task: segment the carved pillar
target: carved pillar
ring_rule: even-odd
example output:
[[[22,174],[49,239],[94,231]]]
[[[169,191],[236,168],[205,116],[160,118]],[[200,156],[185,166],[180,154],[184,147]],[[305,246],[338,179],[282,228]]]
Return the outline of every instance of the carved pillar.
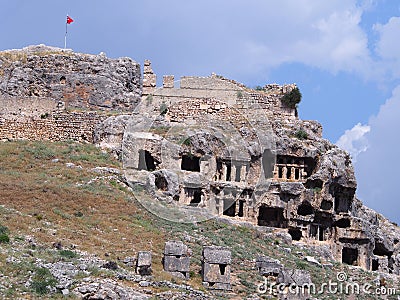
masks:
[[[300,177],[302,180],[306,179],[307,175],[307,173],[304,168],[301,168],[300,171]]]
[[[231,174],[230,181],[236,181],[236,165],[232,164],[231,167]]]
[[[295,180],[295,167],[291,167],[291,173],[290,180]]]
[[[275,180],[279,179],[279,168],[275,163],[273,173],[273,177]]]
[[[283,166],[282,171],[282,177],[285,181],[287,178],[287,167],[285,166]]]
[[[227,166],[224,162],[222,165],[221,179],[222,181],[226,181],[227,167]]]
[[[246,182],[247,168],[247,166],[246,165],[242,165],[241,167],[240,174],[240,181],[242,182]]]

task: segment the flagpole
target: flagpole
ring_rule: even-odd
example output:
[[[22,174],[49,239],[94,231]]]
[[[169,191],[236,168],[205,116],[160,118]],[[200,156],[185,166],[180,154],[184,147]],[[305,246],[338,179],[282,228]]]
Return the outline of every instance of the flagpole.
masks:
[[[64,51],[66,49],[67,43],[67,31],[68,25],[67,20],[65,24],[66,24],[65,38],[64,45]],[[68,19],[68,14],[67,17]]]

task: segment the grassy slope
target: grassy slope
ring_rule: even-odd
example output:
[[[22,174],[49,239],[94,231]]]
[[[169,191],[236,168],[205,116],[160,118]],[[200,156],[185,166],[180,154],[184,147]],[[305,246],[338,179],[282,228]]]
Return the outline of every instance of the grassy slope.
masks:
[[[169,239],[183,240],[193,251],[190,285],[202,290],[200,273],[201,267],[201,250],[203,245],[222,245],[230,247],[233,255],[232,278],[234,292],[241,298],[256,293],[256,285],[263,281],[254,268],[254,259],[261,254],[278,258],[288,267],[305,269],[311,271],[313,282],[317,284],[330,279],[335,280],[338,270],[345,270],[348,274],[352,272],[361,280],[370,281],[377,276],[360,270],[350,271],[346,265],[334,264],[333,269],[324,269],[304,262],[298,252],[308,255],[308,250],[285,244],[277,239],[266,238],[263,234],[248,228],[223,224],[212,220],[198,224],[178,224],[162,220],[145,211],[124,186],[119,183],[118,177],[91,171],[95,166],[121,167],[118,161],[103,153],[93,146],[66,142],[60,143],[19,141],[0,143],[0,224],[8,227],[11,242],[1,244],[0,269],[1,274],[10,276],[12,285],[7,289],[0,290],[0,294],[8,293],[12,299],[24,292],[30,293],[31,289],[22,286],[29,275],[29,264],[24,267],[10,264],[5,261],[13,247],[28,235],[34,237],[44,249],[31,255],[39,255],[45,260],[52,260],[56,259],[49,249],[54,242],[61,242],[64,246],[76,245],[77,249],[93,253],[104,259],[117,261],[128,256],[135,256],[138,250],[151,250],[153,254],[153,265],[155,280],[173,279],[162,270],[161,260],[164,242]],[[69,167],[65,163],[73,163],[83,168]],[[285,252],[282,248],[291,248],[291,253]],[[318,296],[322,299],[330,297]]]

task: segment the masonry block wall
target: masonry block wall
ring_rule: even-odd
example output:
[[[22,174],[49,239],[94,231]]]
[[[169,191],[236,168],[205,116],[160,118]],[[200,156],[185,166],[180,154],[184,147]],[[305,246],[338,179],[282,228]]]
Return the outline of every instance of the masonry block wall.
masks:
[[[0,118],[0,140],[9,139],[43,140],[58,141],[72,140],[93,143],[93,132],[96,125],[108,117],[94,112],[75,112],[71,113],[63,112],[58,112],[42,116],[44,118],[28,118],[10,119]]]
[[[296,110],[284,106],[280,100],[283,94],[294,88],[295,84],[281,86],[277,85],[266,85],[263,91],[257,91],[249,88],[242,84],[215,74],[208,77],[185,76],[180,78],[179,84],[173,82],[174,78],[171,74],[163,77],[163,88],[156,88],[156,76],[152,70],[150,61],[146,60],[144,65],[143,86],[143,100],[151,94],[155,112],[161,103],[165,103],[169,107],[173,107],[167,115],[173,120],[179,118],[174,111],[187,112],[189,116],[201,113],[213,113],[213,109],[219,105],[226,105],[243,110],[242,114],[246,115],[246,108],[255,107],[265,109],[267,114],[276,116],[296,118]],[[193,106],[188,108],[187,103],[194,100],[197,102],[218,102],[208,110],[205,106],[199,107]]]

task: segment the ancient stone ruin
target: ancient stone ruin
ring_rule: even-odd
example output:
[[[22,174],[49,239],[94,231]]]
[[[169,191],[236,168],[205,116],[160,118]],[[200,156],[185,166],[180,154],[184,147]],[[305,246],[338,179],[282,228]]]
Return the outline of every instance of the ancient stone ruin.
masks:
[[[203,284],[210,289],[227,290],[231,290],[230,276],[231,270],[231,251],[225,247],[211,246],[204,246],[202,254],[202,276]]]
[[[265,282],[270,284],[270,286],[263,286],[258,289],[266,289],[271,288],[271,283],[281,285],[286,289],[279,291],[286,293],[289,298],[286,299],[309,299],[310,293],[308,289],[312,284],[311,277],[309,272],[304,270],[294,269],[287,268],[277,260],[271,258],[267,256],[261,256],[256,259],[256,267],[260,275],[265,277]],[[291,288],[298,287],[302,288],[302,293],[294,295],[290,295],[287,291],[289,287]]]
[[[163,261],[164,270],[177,277],[185,279],[189,279],[190,256],[188,247],[180,241],[167,241],[165,244],[164,254]]]
[[[93,143],[114,153],[123,162],[126,182],[149,197],[139,197],[167,207],[181,209],[183,221],[197,220],[195,214],[203,215],[204,219],[216,216],[261,227],[273,228],[274,232],[289,233],[294,243],[311,245],[315,247],[327,247],[337,261],[369,270],[400,274],[400,233],[398,227],[364,205],[355,195],[357,185],[350,155],[322,137],[322,127],[318,122],[299,119],[296,107],[289,107],[282,100],[284,95],[297,87],[293,84],[286,85],[268,84],[260,89],[254,90],[242,84],[215,74],[205,77],[185,76],[176,81],[173,75],[164,76],[162,86],[157,88],[157,78],[152,69],[150,61],[145,61],[142,76],[140,65],[128,58],[110,59],[103,55],[87,55],[44,46],[35,46],[0,53],[0,139],[73,140]],[[138,266],[138,271],[149,266],[148,261]],[[172,272],[187,272],[183,266],[181,270],[170,267]],[[205,259],[206,270],[214,263]],[[215,282],[206,278],[205,282],[220,283],[224,289],[225,282]]]
[[[137,255],[136,266],[136,273],[142,275],[142,276],[147,275],[151,275],[152,271],[151,267],[152,265],[152,257],[151,252],[147,251],[139,251]]]

